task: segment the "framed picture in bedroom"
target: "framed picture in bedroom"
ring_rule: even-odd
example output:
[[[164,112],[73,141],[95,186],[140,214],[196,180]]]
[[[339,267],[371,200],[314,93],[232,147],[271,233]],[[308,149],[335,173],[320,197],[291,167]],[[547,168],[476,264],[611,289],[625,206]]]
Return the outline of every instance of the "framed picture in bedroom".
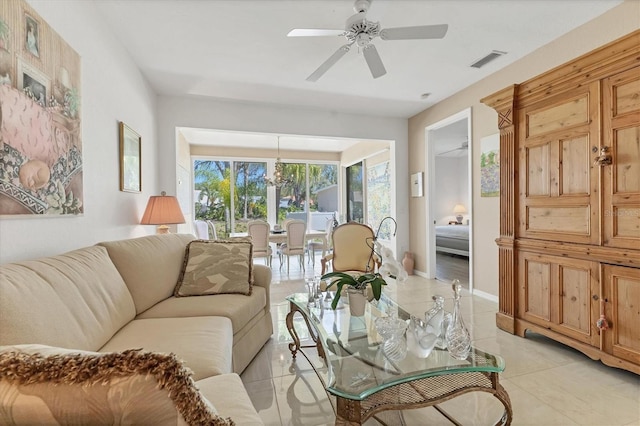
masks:
[[[126,192],[142,192],[141,179],[141,137],[123,122],[119,122],[119,141],[120,163],[120,190]]]

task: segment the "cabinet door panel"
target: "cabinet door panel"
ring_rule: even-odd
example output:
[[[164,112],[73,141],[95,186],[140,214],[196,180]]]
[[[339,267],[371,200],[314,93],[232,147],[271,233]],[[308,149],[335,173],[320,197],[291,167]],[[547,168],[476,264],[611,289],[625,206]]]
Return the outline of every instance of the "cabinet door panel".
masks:
[[[560,309],[558,321],[559,325],[575,331],[580,334],[589,335],[590,331],[592,317],[591,314],[591,292],[590,283],[591,275],[589,269],[572,267],[563,265],[559,265],[559,277]]]
[[[605,331],[605,350],[618,357],[640,364],[640,269],[610,265],[603,265],[604,289],[606,304],[605,314],[610,323],[610,329]]]
[[[615,156],[613,190],[614,194],[635,194],[640,193],[640,125],[637,126],[615,130],[613,152]]]
[[[589,138],[585,135],[578,137],[570,138],[560,141],[560,152],[562,156],[560,159],[560,175],[562,179],[560,187],[560,195],[567,195],[573,194],[578,195],[588,195],[590,188],[590,155]]]
[[[550,196],[550,190],[549,145],[547,144],[538,146],[534,146],[526,148],[527,152],[527,194],[529,197],[540,196]]]
[[[600,339],[595,324],[599,314],[599,302],[597,301],[599,292],[599,263],[519,251],[518,255],[519,259],[519,276],[518,313],[521,318],[593,346],[599,347]]]
[[[612,247],[635,249],[640,248],[640,68],[636,68],[604,80],[603,127],[603,134],[609,146],[613,164],[603,167],[603,200],[604,204],[603,227],[603,244]]]
[[[589,233],[589,219],[590,213],[589,206],[569,207],[561,207],[549,206],[547,207],[529,207],[527,217],[528,224],[527,229],[538,231],[553,231],[557,233],[584,235]]]
[[[640,110],[640,96],[637,95],[640,93],[640,79],[635,79],[631,78],[630,80],[624,79],[618,83],[614,83],[613,99],[615,100],[614,104],[613,115],[616,116]],[[639,71],[635,70],[636,74]]]
[[[518,214],[519,218],[518,237],[588,244],[601,244],[600,227],[599,170],[592,165],[594,155],[593,146],[598,150],[599,128],[598,124],[600,91],[599,85],[594,83],[582,88],[582,94],[559,94],[519,111],[519,121],[526,124],[519,128],[520,144],[519,154],[520,186],[522,190],[519,197]]]
[[[525,279],[523,283],[524,287],[523,299],[525,303],[522,305],[523,309],[523,315],[534,322],[544,324],[551,321],[551,267],[549,263],[543,263],[539,261],[529,259],[525,259],[524,262]]]
[[[589,103],[588,94],[582,94],[578,98],[566,100],[565,99],[551,106],[532,111],[527,114],[526,126],[527,136],[534,136],[563,129],[573,126],[588,123],[589,119]]]

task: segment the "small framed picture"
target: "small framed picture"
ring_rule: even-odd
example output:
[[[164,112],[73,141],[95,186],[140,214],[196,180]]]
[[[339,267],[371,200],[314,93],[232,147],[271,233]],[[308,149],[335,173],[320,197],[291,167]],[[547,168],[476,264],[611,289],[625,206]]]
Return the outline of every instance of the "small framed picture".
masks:
[[[422,197],[423,195],[423,172],[416,172],[418,173],[411,174],[411,196],[414,197]]]
[[[122,122],[119,122],[119,140],[120,162],[120,190],[127,192],[142,192],[141,181],[141,136],[134,131]]]
[[[25,13],[25,50],[34,56],[38,58],[40,57],[40,45],[39,24],[37,20],[31,16]]]
[[[29,64],[18,59],[18,83],[17,87],[23,91],[26,95],[42,107],[47,107],[47,97],[49,93],[50,81],[44,74]]]

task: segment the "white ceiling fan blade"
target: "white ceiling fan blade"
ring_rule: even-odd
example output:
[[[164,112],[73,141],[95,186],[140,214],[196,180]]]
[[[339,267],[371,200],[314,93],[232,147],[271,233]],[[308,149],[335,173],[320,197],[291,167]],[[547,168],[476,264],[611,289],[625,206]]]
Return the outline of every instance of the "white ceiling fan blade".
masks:
[[[365,59],[374,78],[380,77],[386,74],[386,70],[378,53],[376,48],[373,44],[369,44],[364,48],[363,52]]]
[[[325,36],[341,36],[345,34],[345,31],[342,29],[293,29],[286,35],[289,37],[302,37]]]
[[[315,82],[325,73],[340,59],[350,50],[350,46],[351,45],[347,44],[342,46],[331,56],[314,71],[306,80],[311,82]]]
[[[430,25],[406,27],[389,28],[381,30],[380,37],[384,40],[399,40],[422,39],[441,39],[446,35],[448,28],[448,24],[440,24],[438,25]]]

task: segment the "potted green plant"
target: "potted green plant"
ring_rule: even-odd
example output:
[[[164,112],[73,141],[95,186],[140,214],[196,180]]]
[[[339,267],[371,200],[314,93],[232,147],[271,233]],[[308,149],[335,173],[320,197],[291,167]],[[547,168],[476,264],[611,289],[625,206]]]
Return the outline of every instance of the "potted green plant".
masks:
[[[322,280],[332,280],[327,287],[327,290],[334,285],[336,285],[336,293],[331,306],[335,311],[344,286],[353,291],[349,293],[350,299],[354,293],[362,295],[363,301],[366,302],[366,295],[365,291],[369,285],[372,290],[373,299],[379,300],[382,293],[382,286],[387,284],[380,273],[365,273],[361,275],[351,275],[341,272],[330,272],[321,277]],[[351,313],[358,316],[358,311]],[[350,300],[350,306],[352,303],[352,298]]]

